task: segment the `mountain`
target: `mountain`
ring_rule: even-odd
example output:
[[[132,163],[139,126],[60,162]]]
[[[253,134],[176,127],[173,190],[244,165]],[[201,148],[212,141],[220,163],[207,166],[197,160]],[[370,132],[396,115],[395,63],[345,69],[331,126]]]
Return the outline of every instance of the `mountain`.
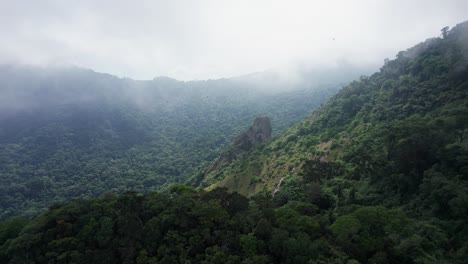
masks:
[[[467,22],[454,27],[444,38],[429,39],[405,51],[400,52],[395,60],[387,60],[380,71],[368,77],[364,76],[348,85],[305,120],[275,137],[269,142],[246,152],[230,163],[211,172],[208,177],[222,179],[211,187],[224,187],[248,196],[252,196],[267,189],[272,192],[282,180],[280,195],[286,201],[288,190],[310,173],[314,174],[314,181],[335,185],[339,175],[339,184],[346,186],[339,190],[345,193],[356,187],[363,190],[356,195],[362,195],[361,199],[375,198],[393,205],[404,202],[417,193],[429,174],[440,173],[447,179],[467,174],[465,133],[468,120],[467,104],[468,55]],[[317,170],[324,170],[324,175],[318,174]]]
[[[468,256],[468,178],[468,145],[465,134],[468,124],[468,21],[444,31],[441,38],[429,39],[405,51],[399,52],[395,60],[386,60],[380,71],[368,77],[363,77],[345,87],[302,122],[270,138],[236,152],[236,156],[211,170],[204,179],[220,179],[215,183],[202,181],[208,188],[199,190],[183,185],[173,185],[167,193],[142,193],[130,192],[118,195],[109,193],[101,197],[54,205],[32,220],[14,217],[0,223],[0,262],[9,263],[316,263],[465,263]],[[239,137],[248,139],[256,124]],[[238,144],[234,144],[223,153],[228,153]]]
[[[42,68],[30,66],[2,65],[0,71],[0,219],[16,214],[32,216],[53,203],[78,198],[97,196],[109,191],[114,192],[164,190],[171,184],[186,181],[219,155],[232,141],[239,132],[248,127],[254,118],[261,115],[267,115],[273,119],[273,131],[276,133],[302,119],[339,89],[341,84],[331,78],[328,83],[313,84],[310,79],[296,87],[278,87],[270,91],[259,87],[262,82],[248,83],[249,78],[183,82],[162,76],[149,81],[139,81],[113,76],[75,67],[50,67]]]
[[[411,243],[420,244],[430,240],[434,249],[449,249],[463,255],[468,245],[463,238],[468,237],[467,221],[468,195],[468,142],[465,137],[468,124],[468,21],[456,26],[442,37],[429,39],[405,51],[399,52],[395,60],[386,60],[380,71],[368,77],[363,77],[345,87],[318,110],[305,120],[276,136],[271,141],[243,153],[231,162],[210,171],[204,179],[219,179],[214,183],[207,181],[200,183],[210,191],[220,186],[252,198],[260,195],[272,197],[276,206],[283,206],[294,201],[309,202],[337,215],[335,225],[356,216],[355,211],[362,206],[384,206],[388,208],[401,208],[410,215],[435,228],[430,234],[422,235],[423,230],[418,230]],[[341,243],[341,249],[348,254],[354,255],[358,250],[347,242]],[[341,232],[354,228],[352,224],[359,224],[359,221],[343,223]],[[434,238],[435,232],[440,232],[441,238]],[[430,258],[439,259],[435,253]],[[431,262],[427,259],[421,262]]]

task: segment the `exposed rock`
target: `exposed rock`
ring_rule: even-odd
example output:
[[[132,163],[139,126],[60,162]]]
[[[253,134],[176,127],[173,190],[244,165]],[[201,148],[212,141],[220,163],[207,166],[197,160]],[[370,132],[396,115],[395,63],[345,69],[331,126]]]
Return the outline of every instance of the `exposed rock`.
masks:
[[[244,132],[235,140],[234,145],[234,151],[236,154],[242,151],[248,150],[254,146],[260,143],[264,142],[270,138],[272,131],[270,118],[266,117],[257,117],[254,121],[253,125],[248,130]]]
[[[280,189],[280,187],[284,179],[284,178],[283,176],[277,184],[276,184],[274,189],[272,193],[272,194],[273,199],[275,195]]]
[[[201,174],[197,177],[191,180],[191,185],[196,186],[200,185],[204,180],[206,175],[220,170],[224,166],[234,160],[240,153],[248,150],[259,144],[264,142],[271,138],[272,131],[271,122],[269,117],[257,117],[254,121],[252,126],[247,130],[240,134],[236,139],[231,147],[213,163],[211,165],[205,172]]]

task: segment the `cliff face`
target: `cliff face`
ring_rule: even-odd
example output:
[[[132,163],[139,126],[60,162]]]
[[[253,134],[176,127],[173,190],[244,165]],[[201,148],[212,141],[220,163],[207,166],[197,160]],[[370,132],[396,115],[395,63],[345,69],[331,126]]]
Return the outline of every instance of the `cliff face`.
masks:
[[[271,136],[272,131],[271,124],[269,117],[257,117],[254,121],[253,125],[246,131],[239,136],[236,140],[234,144],[234,149],[235,155],[242,151],[248,150],[252,147],[269,139]]]
[[[271,122],[269,117],[257,117],[254,121],[252,126],[247,130],[242,133],[238,136],[229,150],[222,155],[203,173],[191,180],[190,183],[193,186],[203,185],[213,183],[217,176],[213,175],[220,171],[221,168],[226,164],[228,164],[234,160],[237,156],[237,155],[254,147],[255,146],[268,140],[271,138],[272,131]],[[209,179],[205,178],[208,176]]]

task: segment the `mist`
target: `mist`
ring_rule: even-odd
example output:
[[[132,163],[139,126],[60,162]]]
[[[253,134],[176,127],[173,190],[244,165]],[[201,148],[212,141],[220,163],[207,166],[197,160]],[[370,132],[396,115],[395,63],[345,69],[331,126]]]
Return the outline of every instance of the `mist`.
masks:
[[[422,40],[439,35],[441,27],[453,25],[467,19],[468,2],[463,0],[427,1],[268,1],[126,1],[26,1],[2,1],[0,12],[0,64],[65,65],[73,65],[132,79],[150,80],[158,76],[167,76],[180,80],[199,80],[235,77],[257,72],[274,72],[280,80],[295,81],[300,80],[305,69],[337,69],[342,63],[360,68],[371,69],[379,67],[385,58],[393,58],[398,52],[416,44]]]
[[[307,92],[307,97],[314,96],[314,92],[323,92],[328,91],[332,93],[344,85],[364,74],[368,73],[368,69],[354,67],[345,63],[332,69],[301,69],[297,68],[281,71],[271,70],[253,73],[232,78],[224,78],[213,80],[203,80],[181,81],[167,77],[158,77],[151,80],[136,80],[129,78],[122,78],[112,75],[74,66],[53,66],[9,65],[0,65],[0,112],[0,116],[23,111],[33,111],[48,109],[56,111],[62,108],[79,106],[84,108],[99,105],[126,105],[138,108],[146,113],[157,112],[162,113],[175,112],[188,106],[204,105],[222,108],[228,108],[232,105],[253,104],[268,105],[271,101],[282,97],[295,96],[303,92]]]

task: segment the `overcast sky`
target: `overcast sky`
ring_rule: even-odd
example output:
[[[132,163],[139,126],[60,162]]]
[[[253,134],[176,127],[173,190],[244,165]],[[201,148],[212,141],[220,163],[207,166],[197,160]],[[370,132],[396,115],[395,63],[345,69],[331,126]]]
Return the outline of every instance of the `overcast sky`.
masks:
[[[70,1],[62,0],[51,1],[29,0],[0,0],[0,63],[14,63],[48,65],[74,65],[120,76],[138,79],[151,79],[156,76],[168,76],[183,80],[228,77],[274,68],[288,68],[296,65],[319,66],[330,66],[340,61],[344,61],[362,66],[382,64],[385,58],[393,58],[399,50],[403,50],[428,38],[438,36],[442,27],[454,25],[468,19],[468,0],[410,0],[326,1],[218,0],[207,1],[185,0],[149,1],[89,0]]]

